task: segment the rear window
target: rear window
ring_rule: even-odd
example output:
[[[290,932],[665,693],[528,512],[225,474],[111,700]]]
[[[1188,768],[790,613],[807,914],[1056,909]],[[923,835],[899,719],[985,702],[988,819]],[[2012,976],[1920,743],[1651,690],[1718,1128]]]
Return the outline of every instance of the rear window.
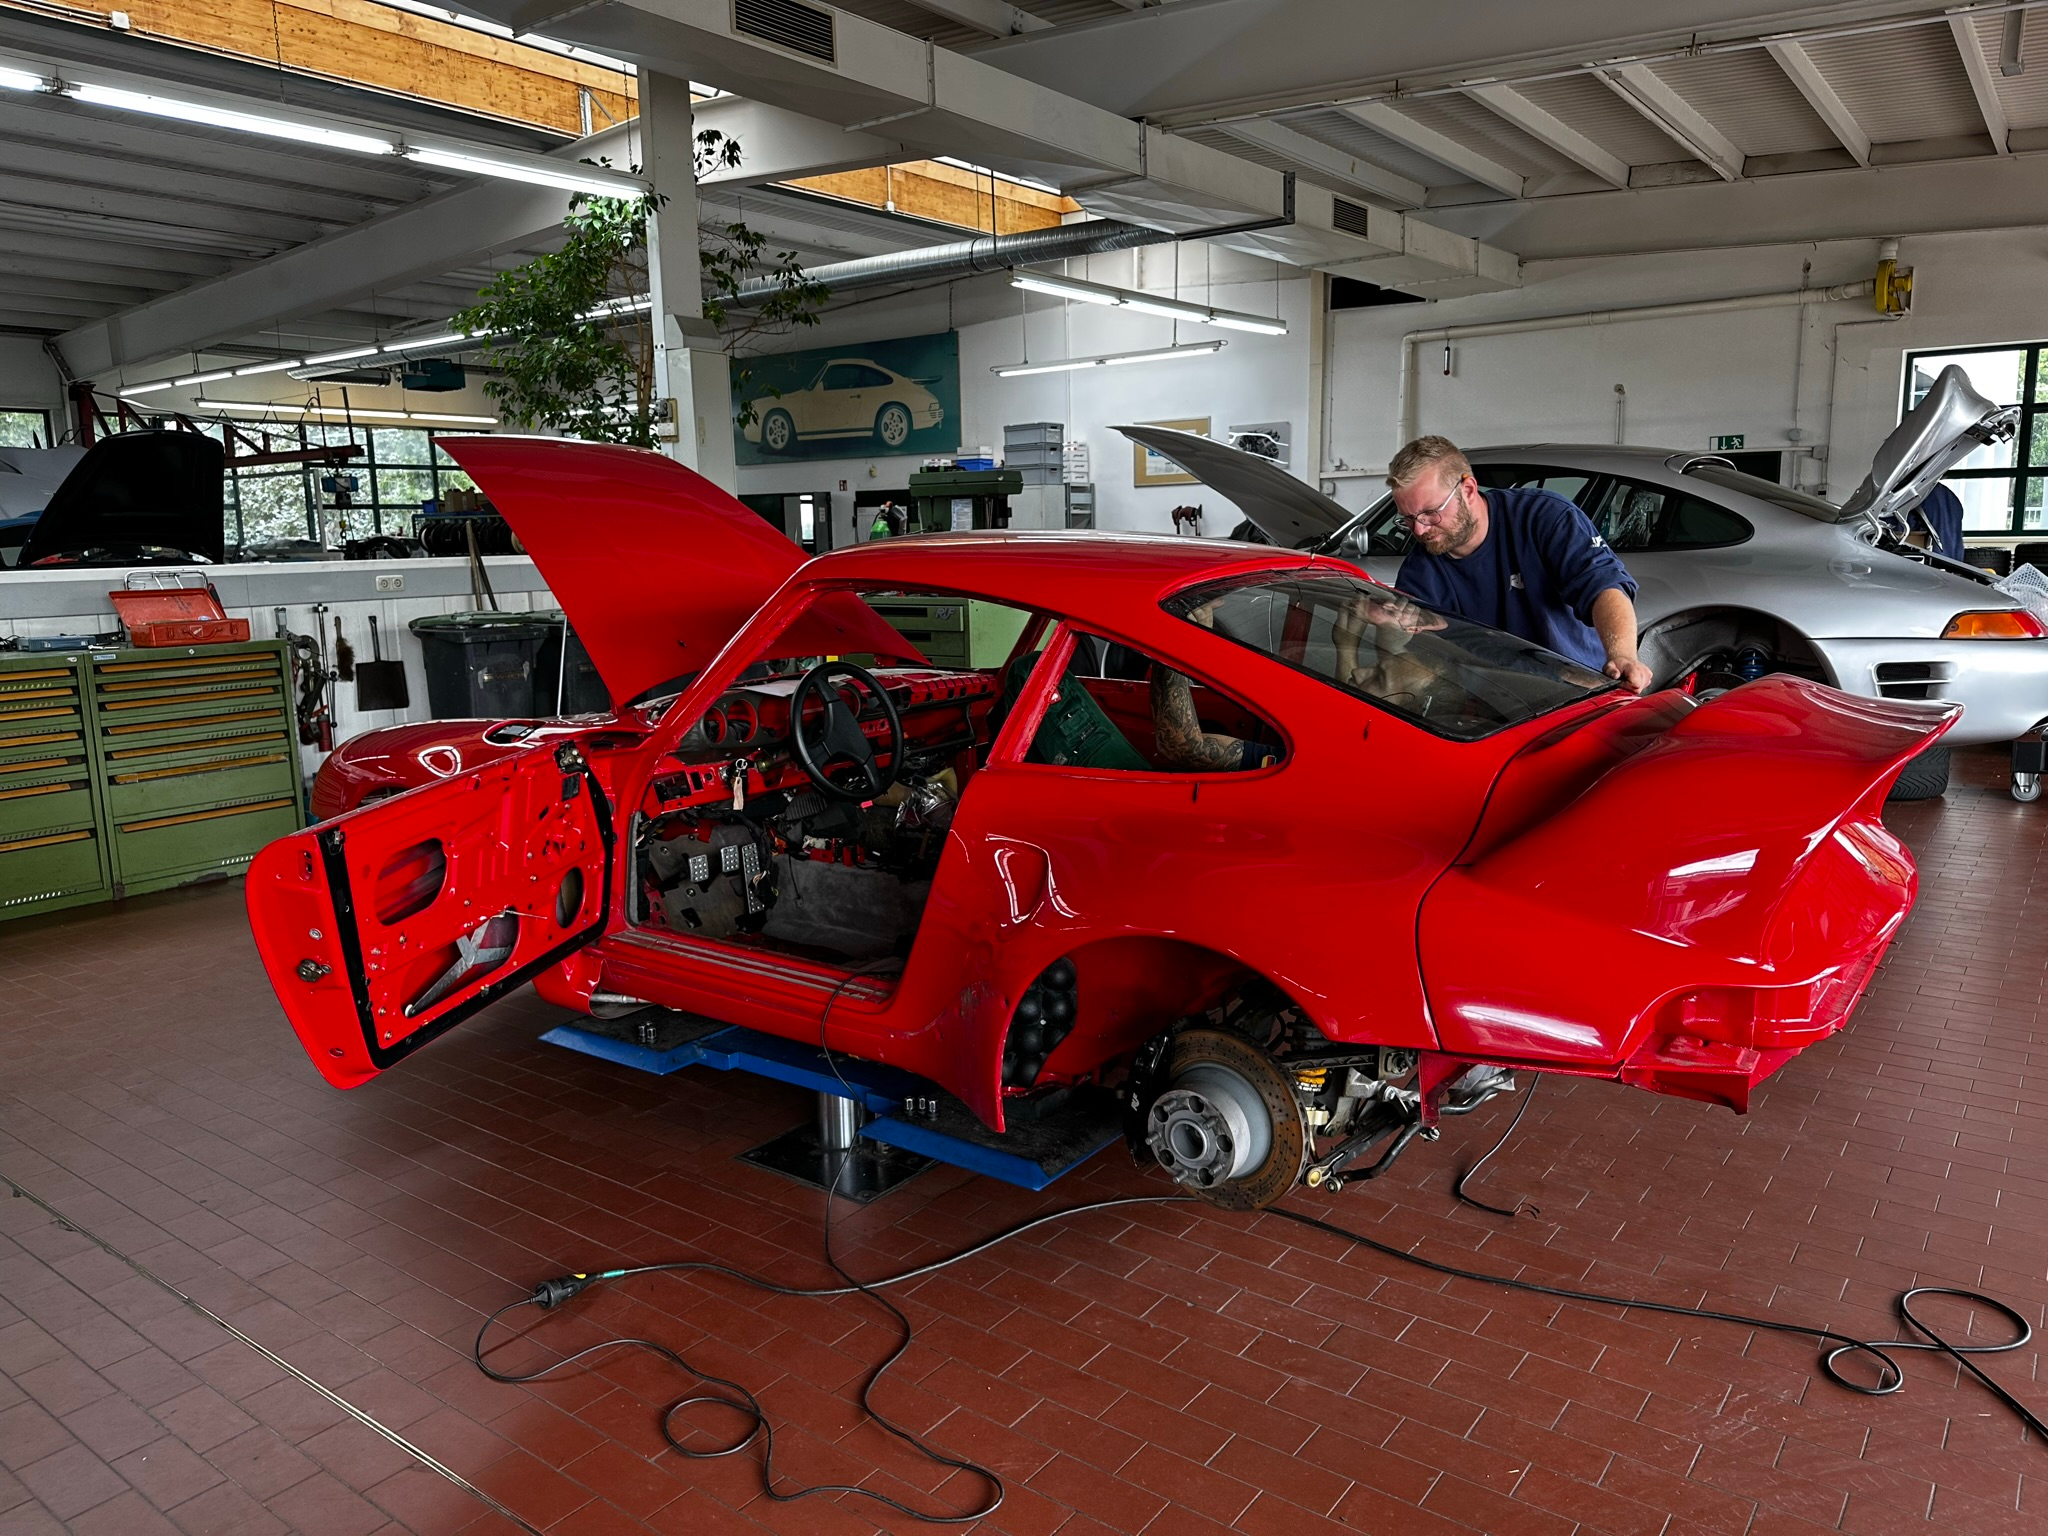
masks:
[[[1168,612],[1347,693],[1383,707],[1443,737],[1473,741],[1618,685],[1605,676],[1524,640],[1434,610],[1356,573],[1317,569],[1309,572],[1263,573],[1209,583],[1175,594],[1162,605]]]
[[[1699,479],[1728,490],[1758,499],[1821,522],[1834,523],[1840,520],[1839,508],[1823,499],[1717,464],[1700,462],[1684,471],[1689,477]]]
[[[1748,522],[1734,512],[1686,492],[1654,483],[1609,477],[1593,500],[1580,503],[1610,545],[1619,554],[1725,547],[1745,542],[1754,532]]]

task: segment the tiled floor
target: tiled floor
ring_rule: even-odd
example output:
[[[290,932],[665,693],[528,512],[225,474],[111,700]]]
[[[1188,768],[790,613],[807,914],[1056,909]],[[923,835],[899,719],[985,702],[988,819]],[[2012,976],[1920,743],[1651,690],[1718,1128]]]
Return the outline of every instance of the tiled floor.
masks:
[[[262,980],[231,888],[0,927],[0,1170],[548,1532],[874,1531],[874,1509],[820,1499],[772,1505],[749,1458],[686,1464],[660,1449],[656,1415],[686,1384],[645,1356],[533,1389],[490,1384],[467,1361],[479,1315],[548,1275],[612,1260],[707,1254],[818,1284],[820,1199],[732,1157],[808,1113],[794,1089],[699,1069],[657,1081],[536,1043],[550,1011],[522,995],[364,1089],[341,1095],[315,1079]],[[1534,1533],[2048,1531],[2048,1457],[1979,1388],[1920,1355],[1900,1396],[1865,1399],[1828,1384],[1805,1341],[1643,1313],[1626,1316],[1437,1278],[1276,1221],[1149,1205],[1050,1228],[900,1292],[920,1337],[880,1400],[901,1421],[1004,1475],[1009,1499],[983,1529],[1020,1533]],[[1922,903],[1850,1032],[1793,1062],[1744,1118],[1619,1087],[1549,1081],[1483,1192],[1532,1195],[1542,1212],[1506,1223],[1451,1203],[1450,1174],[1505,1124],[1507,1104],[1455,1123],[1385,1183],[1301,1203],[1391,1242],[1462,1263],[1889,1334],[1892,1293],[1921,1281],[1987,1287],[2041,1324],[2048,1253],[2048,1078],[2037,1059],[2048,945],[2048,806],[2011,803],[1995,756],[1971,755],[1949,797],[1892,816],[1922,861]],[[0,1532],[511,1532],[518,1528],[23,1198],[0,1202]],[[853,1480],[964,1507],[978,1485],[939,1478],[850,1406],[864,1371],[893,1341],[887,1319],[866,1299],[778,1300],[714,1279],[661,1278],[590,1295],[548,1325],[555,1342],[641,1332],[757,1389],[781,1426],[777,1463],[791,1481]],[[1039,1197],[941,1170],[840,1221],[847,1262],[871,1274],[939,1253],[1030,1212],[1161,1184],[1113,1152]],[[2032,1347],[1988,1361],[2022,1396],[2048,1406]]]

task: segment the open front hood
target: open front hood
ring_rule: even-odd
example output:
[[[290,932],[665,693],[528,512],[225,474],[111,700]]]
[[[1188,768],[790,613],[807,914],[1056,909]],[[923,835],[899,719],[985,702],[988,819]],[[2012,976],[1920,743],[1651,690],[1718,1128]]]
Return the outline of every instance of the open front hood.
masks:
[[[561,439],[497,435],[436,439],[475,481],[524,544],[616,702],[630,701],[671,680],[701,670],[807,559],[800,548],[711,481],[657,452]],[[851,594],[837,594],[814,606],[788,637],[790,655],[866,652],[922,660],[900,634]]]
[[[105,438],[88,449],[54,492],[23,546],[19,561],[23,567],[51,557],[90,556],[96,552],[124,564],[132,552],[161,549],[218,563],[224,558],[224,447],[212,438],[188,431],[137,431]]]
[[[1317,488],[1298,479],[1268,459],[1186,431],[1158,427],[1130,425],[1115,428],[1130,439],[1172,460],[1238,507],[1248,519],[1281,548],[1296,548],[1328,538],[1356,516]]]
[[[1953,364],[1944,369],[1932,389],[1880,446],[1868,475],[1842,506],[1840,520],[1867,515],[1882,524],[1896,525],[1924,499],[1949,469],[1981,446],[2011,438],[2019,416],[2019,407],[1998,407],[1972,390],[1962,369]]]

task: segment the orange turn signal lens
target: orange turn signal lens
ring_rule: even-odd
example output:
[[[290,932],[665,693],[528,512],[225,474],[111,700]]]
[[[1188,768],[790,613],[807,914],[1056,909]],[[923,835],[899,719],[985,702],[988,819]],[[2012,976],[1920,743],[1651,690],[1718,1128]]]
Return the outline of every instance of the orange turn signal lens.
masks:
[[[2029,611],[2022,609],[1967,611],[1953,617],[1944,629],[1941,639],[2035,639],[2048,635],[2048,629]]]

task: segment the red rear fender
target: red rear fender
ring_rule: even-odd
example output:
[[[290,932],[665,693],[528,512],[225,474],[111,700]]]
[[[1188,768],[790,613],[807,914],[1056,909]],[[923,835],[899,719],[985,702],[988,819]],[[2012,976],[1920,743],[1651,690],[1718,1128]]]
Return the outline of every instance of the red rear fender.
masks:
[[[1793,1051],[1841,1026],[1882,951],[1911,907],[1917,881],[1911,858],[1879,821],[1884,794],[1905,763],[1948,729],[1959,710],[1861,699],[1791,677],[1769,677],[1677,718],[1660,737],[1598,772],[1580,789],[1551,785],[1555,813],[1507,839],[1475,839],[1474,857],[1445,874],[1423,903],[1418,935],[1426,985],[1444,1049],[1480,1057],[1614,1068],[1639,1051],[1678,1053],[1664,1075],[1646,1067],[1643,1085],[1689,1092],[1703,1071],[1751,1083]],[[1696,1093],[1733,1102],[1732,1091]]]

